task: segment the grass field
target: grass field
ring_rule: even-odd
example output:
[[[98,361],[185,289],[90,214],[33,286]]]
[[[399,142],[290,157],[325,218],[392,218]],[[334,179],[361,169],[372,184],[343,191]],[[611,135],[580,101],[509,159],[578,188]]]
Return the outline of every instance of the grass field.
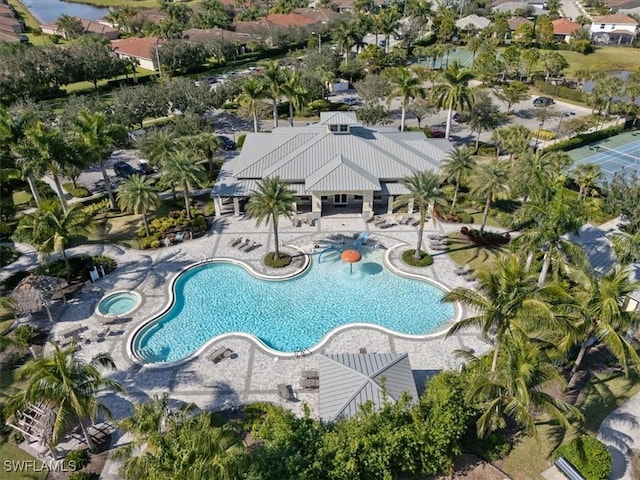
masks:
[[[41,467],[41,462],[28,454],[11,443],[0,443],[0,457],[6,466],[5,462],[17,462],[9,465],[15,465],[19,462],[31,462],[33,463],[23,464],[24,471],[11,471],[3,470],[2,480],[44,480],[48,474],[48,470]]]
[[[33,16],[22,2],[18,0],[8,0],[8,4],[13,6],[20,16],[28,28],[35,31],[40,31],[40,22]]]
[[[603,47],[597,49],[593,54],[585,55],[577,52],[567,51],[559,51],[565,58],[569,64],[566,75],[570,76],[574,74],[576,70],[587,69],[595,71],[637,70],[640,66],[640,56],[637,49],[622,47]]]

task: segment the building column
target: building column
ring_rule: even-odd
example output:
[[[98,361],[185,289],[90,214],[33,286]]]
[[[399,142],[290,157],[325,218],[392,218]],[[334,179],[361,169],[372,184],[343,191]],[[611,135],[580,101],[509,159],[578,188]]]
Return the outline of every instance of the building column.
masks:
[[[222,201],[221,197],[217,196],[215,197],[214,198],[214,204],[215,216],[218,217],[222,215]]]
[[[311,199],[312,213],[315,214],[319,214],[316,216],[321,216],[322,208],[322,201],[321,196],[316,194],[317,193],[312,193]]]
[[[373,191],[363,191],[363,197],[362,214],[364,218],[368,218],[372,215],[373,211]]]
[[[389,214],[389,215],[393,213],[393,210],[394,196],[390,195],[388,198],[388,205],[387,214]]]
[[[240,216],[240,212],[239,197],[233,197],[233,204],[234,212],[234,216]]]
[[[294,214],[297,214],[298,212],[297,204],[296,202],[292,202],[292,209]]]

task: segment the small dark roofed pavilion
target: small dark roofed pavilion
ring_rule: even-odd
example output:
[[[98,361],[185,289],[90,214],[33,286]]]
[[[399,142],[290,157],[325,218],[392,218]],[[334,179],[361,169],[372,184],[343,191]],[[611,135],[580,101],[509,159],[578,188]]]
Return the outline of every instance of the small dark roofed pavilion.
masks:
[[[319,411],[321,422],[331,422],[341,418],[355,415],[362,404],[370,400],[376,409],[382,408],[385,400],[384,390],[386,390],[386,401],[394,404],[406,390],[414,402],[418,399],[417,391],[409,360],[408,354],[384,353],[371,353],[369,354],[328,354],[320,355],[319,360],[320,389],[319,396]]]

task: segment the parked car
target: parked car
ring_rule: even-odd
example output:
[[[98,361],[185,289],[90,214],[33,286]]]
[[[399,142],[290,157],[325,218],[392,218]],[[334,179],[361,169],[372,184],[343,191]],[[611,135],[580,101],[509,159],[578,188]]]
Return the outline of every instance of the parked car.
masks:
[[[546,97],[542,96],[544,97],[540,97],[536,98],[533,102],[533,105],[537,107],[546,107],[554,104],[555,102],[552,98]]]
[[[234,141],[230,138],[229,137],[220,135],[219,138],[221,141],[223,145],[223,149],[226,151],[232,150],[236,150],[237,146],[236,142]]]
[[[124,161],[120,161],[115,163],[113,168],[115,173],[118,177],[124,178],[128,178],[134,175],[142,173]]]
[[[360,102],[359,101],[356,97],[345,97],[343,101],[344,104],[352,106],[359,105]]]
[[[445,131],[440,130],[436,129],[430,129],[431,138],[445,138]]]
[[[455,112],[452,117],[452,120],[456,122],[461,123],[463,122],[463,117],[461,113]]]

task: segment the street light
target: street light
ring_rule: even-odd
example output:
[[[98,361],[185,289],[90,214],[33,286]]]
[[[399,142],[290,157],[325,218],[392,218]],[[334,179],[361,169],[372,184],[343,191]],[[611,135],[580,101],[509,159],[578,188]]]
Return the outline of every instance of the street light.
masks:
[[[161,62],[160,64],[159,50],[161,46],[156,41],[156,46],[155,51],[156,59],[158,68],[159,76],[162,77]]]
[[[317,35],[318,37],[318,53],[321,54],[321,35],[320,33],[312,32],[312,35]]]
[[[539,141],[539,137],[542,127],[544,124],[544,122],[540,122],[539,125],[539,127],[537,131],[535,144],[534,147],[534,152],[537,152],[538,148]]]

